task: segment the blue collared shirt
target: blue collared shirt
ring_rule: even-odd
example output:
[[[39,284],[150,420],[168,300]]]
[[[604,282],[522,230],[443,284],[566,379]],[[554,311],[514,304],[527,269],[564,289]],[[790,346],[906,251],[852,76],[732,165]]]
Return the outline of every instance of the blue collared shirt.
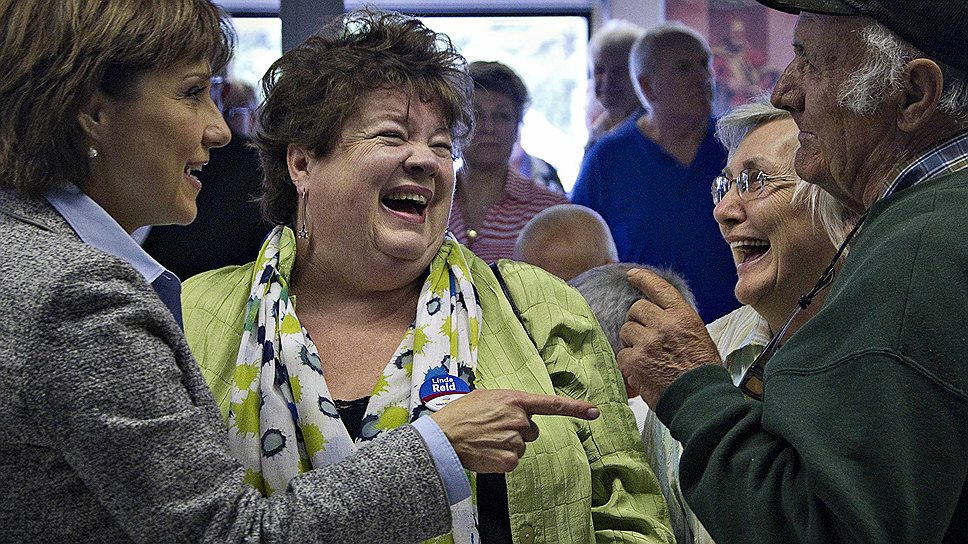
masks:
[[[898,175],[881,197],[885,198],[903,189],[942,175],[952,173],[968,167],[968,132],[964,132],[943,141],[914,158],[911,162],[901,169]]]
[[[47,200],[69,224],[83,242],[125,261],[138,271],[149,284],[166,272],[165,268],[144,251],[118,223],[115,219],[87,195],[75,186],[53,189],[46,194]]]
[[[431,454],[438,471],[444,483],[449,502],[452,505],[464,500],[471,495],[470,484],[457,455],[449,441],[443,432],[432,418],[426,416],[417,418],[412,424],[424,440]]]

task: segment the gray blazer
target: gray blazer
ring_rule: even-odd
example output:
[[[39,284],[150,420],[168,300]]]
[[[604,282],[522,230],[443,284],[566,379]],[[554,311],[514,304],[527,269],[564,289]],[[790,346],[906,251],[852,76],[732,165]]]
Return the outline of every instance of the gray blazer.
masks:
[[[82,243],[62,217],[44,201],[20,197],[7,187],[0,187],[0,464],[0,540],[7,542],[339,542],[343,543],[416,542],[448,531],[451,523],[444,487],[423,441],[412,427],[402,427],[346,461],[296,477],[287,491],[266,499],[243,482],[243,471],[226,450],[226,429],[179,327],[149,285],[127,263]]]

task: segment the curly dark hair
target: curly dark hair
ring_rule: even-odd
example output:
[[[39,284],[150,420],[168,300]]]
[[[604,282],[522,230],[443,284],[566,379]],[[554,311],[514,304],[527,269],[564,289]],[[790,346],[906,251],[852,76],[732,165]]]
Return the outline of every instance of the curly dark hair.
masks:
[[[5,119],[0,129],[0,170],[3,182],[23,193],[38,197],[54,186],[72,183],[83,189],[87,187],[90,175],[87,139],[77,120],[78,112],[99,91],[113,98],[126,99],[133,96],[141,75],[188,62],[208,60],[214,73],[229,62],[235,41],[234,31],[221,9],[208,0],[68,0],[44,1],[0,0],[0,74],[0,118]]]
[[[324,156],[334,148],[346,121],[357,112],[370,92],[381,89],[403,88],[418,96],[420,100],[439,104],[450,130],[457,154],[473,130],[472,96],[473,84],[467,73],[466,61],[456,50],[447,36],[430,30],[418,20],[397,13],[363,10],[344,15],[323,28],[297,47],[287,52],[270,67],[262,82],[266,99],[259,113],[259,126],[254,141],[259,150],[264,174],[263,194],[260,200],[263,214],[272,224],[291,224],[295,214],[297,194],[288,172],[287,151],[289,144],[301,145],[319,157]]]

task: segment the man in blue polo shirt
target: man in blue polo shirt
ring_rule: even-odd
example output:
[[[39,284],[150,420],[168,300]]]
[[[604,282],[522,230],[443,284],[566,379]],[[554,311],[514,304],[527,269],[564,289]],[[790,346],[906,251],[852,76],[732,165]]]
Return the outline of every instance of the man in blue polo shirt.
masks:
[[[709,322],[739,307],[732,290],[736,280],[735,264],[712,216],[713,205],[709,195],[711,181],[725,166],[726,152],[713,137],[714,122],[710,115],[713,92],[710,49],[702,37],[686,27],[670,24],[657,27],[639,38],[632,47],[630,63],[637,92],[650,111],[637,119],[630,120],[594,145],[586,155],[572,195],[572,202],[589,207],[600,213],[611,229],[621,260],[672,268],[687,280],[696,297],[700,314],[705,322]]]

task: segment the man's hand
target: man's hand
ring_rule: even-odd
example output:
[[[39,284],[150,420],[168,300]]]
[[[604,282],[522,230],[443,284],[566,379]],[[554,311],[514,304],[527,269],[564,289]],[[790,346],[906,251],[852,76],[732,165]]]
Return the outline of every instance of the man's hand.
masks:
[[[599,417],[599,410],[590,403],[565,397],[550,395],[539,395],[510,390],[476,390],[452,402],[439,411],[431,415],[451,443],[464,467],[474,472],[485,473],[509,472],[515,468],[525,451],[525,444],[538,438],[538,428],[529,416],[536,415],[560,415],[590,420]]]
[[[695,311],[674,287],[647,269],[631,269],[628,274],[629,281],[646,295],[647,299],[641,299],[632,305],[620,333],[620,337],[625,347],[617,353],[617,361],[629,387],[641,395],[654,412],[665,389],[684,373],[705,364],[721,364],[721,359],[715,345],[709,336],[701,319]]]

